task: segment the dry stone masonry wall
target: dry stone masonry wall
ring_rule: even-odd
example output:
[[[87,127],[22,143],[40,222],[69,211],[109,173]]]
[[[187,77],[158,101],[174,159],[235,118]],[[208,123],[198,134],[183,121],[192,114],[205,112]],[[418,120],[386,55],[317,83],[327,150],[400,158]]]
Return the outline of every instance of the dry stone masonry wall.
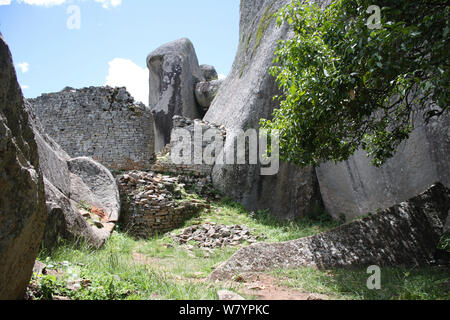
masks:
[[[226,138],[226,131],[223,125],[220,126],[206,121],[198,120],[193,120],[180,116],[173,116],[173,126],[174,130],[183,130],[191,140],[189,145],[182,145],[186,141],[181,140],[172,130],[171,141],[172,153],[175,149],[189,152],[190,149],[191,157],[188,163],[208,165],[205,159],[206,152],[210,149],[212,153],[207,155],[215,158],[221,150],[220,146],[222,146]],[[196,147],[200,147],[201,145],[201,149],[198,155],[202,158],[196,159],[195,154]],[[214,135],[214,138],[210,138],[206,137],[206,132],[209,135]],[[219,148],[215,148],[215,143],[218,143]]]
[[[184,197],[182,193],[184,186],[177,178],[151,172],[146,172],[132,171],[118,177],[117,180],[119,187],[121,198],[121,210],[120,223],[123,229],[138,238],[147,238],[159,233],[167,232],[178,227],[187,219],[195,215],[205,208],[209,208],[209,205],[203,201]]]
[[[148,169],[154,159],[154,140],[153,117],[151,111],[141,103],[136,102],[124,88],[98,87],[92,87],[76,90],[68,87],[57,93],[44,94],[37,98],[29,100],[41,122],[46,133],[50,136],[72,157],[88,156],[93,158],[109,168],[119,170]]]
[[[197,140],[196,142],[194,131],[196,126],[203,136],[206,131],[212,130],[219,138],[218,142],[221,146],[224,142],[226,137],[226,131],[224,126],[220,126],[201,120],[194,120],[180,116],[173,116],[173,128],[171,136],[171,143],[167,145],[160,153],[156,163],[152,166],[152,170],[158,172],[169,172],[173,175],[182,175],[181,179],[186,179],[186,176],[203,177],[207,179],[206,183],[212,184],[211,179],[211,172],[213,168],[213,164],[208,164],[203,161],[200,163],[194,163],[194,145],[201,146],[201,150],[202,154],[208,146],[215,142],[215,140],[209,141]],[[185,152],[190,148],[191,152],[191,159],[186,163],[174,163],[172,160],[172,153],[176,150],[183,152]],[[178,129],[184,129],[186,133],[191,139],[190,144],[183,141],[173,133]],[[214,151],[213,151],[211,156],[215,156]]]

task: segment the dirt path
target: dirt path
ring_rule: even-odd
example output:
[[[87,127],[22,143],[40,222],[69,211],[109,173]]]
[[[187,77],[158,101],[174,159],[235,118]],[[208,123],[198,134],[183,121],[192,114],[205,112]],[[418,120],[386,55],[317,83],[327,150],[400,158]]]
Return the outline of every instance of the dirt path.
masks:
[[[135,251],[140,249],[138,248],[132,252],[134,262],[140,264],[151,265],[155,267],[158,267],[161,260],[160,258],[150,257],[144,254]]]
[[[325,295],[302,292],[296,289],[279,285],[277,279],[267,274],[261,273],[248,273],[240,276],[239,281],[243,283],[245,288],[243,291],[246,295],[253,296],[258,300],[327,300],[330,298]]]
[[[320,294],[308,293],[302,292],[293,288],[283,286],[278,283],[277,279],[270,275],[262,273],[248,273],[242,275],[233,282],[225,282],[224,284],[234,287],[239,283],[241,288],[236,290],[237,291],[247,296],[252,296],[259,300],[326,300],[330,299],[328,296]],[[161,263],[161,259],[153,257],[150,257],[135,250],[133,253],[133,260],[137,263],[151,265],[161,270],[164,268],[159,268]],[[180,281],[201,282],[207,283],[209,280],[205,278],[184,278],[179,276],[173,275],[174,280]]]

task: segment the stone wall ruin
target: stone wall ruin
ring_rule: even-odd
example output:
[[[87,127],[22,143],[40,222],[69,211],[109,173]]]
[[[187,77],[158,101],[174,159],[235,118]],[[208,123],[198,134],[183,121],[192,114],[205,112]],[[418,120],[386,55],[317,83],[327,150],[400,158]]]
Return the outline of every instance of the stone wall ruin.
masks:
[[[72,157],[89,156],[111,169],[118,170],[148,169],[154,160],[154,123],[151,111],[141,103],[136,102],[125,88],[97,87],[90,87],[76,90],[68,87],[57,93],[44,94],[37,98],[28,100],[32,105],[46,133],[52,138]]]

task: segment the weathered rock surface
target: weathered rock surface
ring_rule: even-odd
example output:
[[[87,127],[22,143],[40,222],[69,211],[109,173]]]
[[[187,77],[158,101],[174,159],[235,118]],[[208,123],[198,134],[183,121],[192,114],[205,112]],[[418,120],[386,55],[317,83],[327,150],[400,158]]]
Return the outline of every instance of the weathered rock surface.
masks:
[[[218,75],[216,70],[214,66],[209,65],[205,64],[203,64],[199,66],[203,77],[204,78],[206,82],[207,81],[217,80],[218,79]]]
[[[275,81],[268,71],[272,64],[277,41],[288,37],[288,25],[278,28],[272,14],[290,1],[286,0],[241,0],[240,40],[238,50],[231,72],[224,81],[204,119],[209,122],[225,126],[227,131],[227,139],[224,150],[226,154],[234,149],[234,141],[239,129],[259,128],[259,119],[264,118],[271,118],[272,111],[279,106],[273,100],[273,96],[279,93]],[[241,202],[248,210],[270,209],[273,214],[281,218],[292,218],[311,213],[321,207],[321,199],[314,168],[301,169],[295,166],[281,163],[278,175],[270,176],[260,176],[260,165],[215,165],[212,175],[214,186],[235,200]]]
[[[17,81],[12,59],[8,46],[0,34],[0,193],[0,299],[21,299],[30,280],[34,263],[40,246],[47,216],[45,205],[45,199],[43,177],[39,167],[38,151],[33,132],[29,124],[27,111],[19,85]]]
[[[195,95],[198,103],[205,111],[206,112],[209,108],[219,89],[223,81],[224,80],[212,80],[210,81],[205,81],[197,83],[197,84],[195,88]]]
[[[107,216],[109,222],[118,222],[120,207],[118,189],[112,174],[101,165],[90,158],[84,157],[79,158],[75,158],[68,161],[68,167],[70,172],[71,192],[70,196],[75,201],[80,203],[83,201],[88,203],[96,207],[102,208]]]
[[[257,127],[260,117],[269,117],[276,106],[271,98],[279,92],[273,78],[268,72],[273,60],[277,41],[286,38],[289,30],[287,26],[277,27],[275,19],[270,16],[290,1],[284,0],[266,0],[262,1],[250,0],[242,0],[241,4],[240,39],[238,50],[230,74],[225,80],[217,97],[204,119],[213,123],[224,124],[227,128],[242,128],[246,123],[248,127]],[[260,36],[256,37],[257,29]]]
[[[43,240],[44,246],[50,249],[57,245],[60,240],[66,240],[71,242],[84,241],[97,248],[103,245],[110,235],[119,216],[120,200],[115,179],[105,167],[91,159],[83,157],[72,159],[55,141],[45,134],[41,124],[33,109],[30,107],[29,114],[30,124],[33,129],[38,149],[41,170],[44,176],[45,192],[48,215]],[[94,216],[101,216],[97,223],[91,222],[91,218],[84,217],[87,211]]]
[[[35,99],[28,99],[35,111],[46,133],[52,138],[72,157],[88,156],[93,158],[111,169],[119,170],[148,169],[154,159],[154,122],[151,110],[141,103],[136,102],[125,88],[97,87],[91,87],[76,90],[68,87],[57,93],[44,94]]]
[[[323,201],[328,212],[335,217],[344,214],[348,220],[367,212],[374,212],[379,209],[384,209],[397,203],[404,201],[420,192],[436,181],[441,181],[445,186],[450,187],[450,114],[446,114],[439,119],[432,119],[428,125],[424,124],[422,116],[418,115],[415,119],[415,129],[408,140],[402,143],[394,157],[387,162],[383,167],[379,168],[374,167],[364,151],[359,151],[347,161],[336,164],[332,163],[325,163],[316,169]]]
[[[309,237],[287,242],[270,244],[266,243],[259,243],[239,250],[227,261],[222,264],[209,276],[213,279],[225,279],[241,272],[258,271],[263,271],[275,268],[295,268],[305,266],[313,266],[321,268],[350,267],[376,265],[380,266],[399,265],[427,265],[433,263],[437,245],[443,232],[445,222],[449,214],[450,208],[450,190],[438,183],[422,194],[377,214],[341,226],[331,231]]]
[[[172,119],[174,115],[181,115],[193,119],[202,118],[202,113],[197,103],[195,96],[195,86],[197,82],[203,81],[203,76],[199,66],[197,56],[194,47],[189,39],[184,38],[166,44],[160,47],[148,55],[147,60],[147,65],[149,69],[149,106],[154,113],[155,125],[155,151],[158,152],[164,148],[164,146],[170,142],[170,135],[172,127]]]
[[[236,246],[244,242],[253,243],[257,243],[257,237],[251,234],[251,232],[249,228],[245,226],[235,225],[230,226],[224,225],[218,225],[212,222],[201,225],[193,225],[182,230],[180,234],[173,234],[172,238],[180,244],[185,244],[193,241],[197,243],[200,248],[217,248],[227,246]]]

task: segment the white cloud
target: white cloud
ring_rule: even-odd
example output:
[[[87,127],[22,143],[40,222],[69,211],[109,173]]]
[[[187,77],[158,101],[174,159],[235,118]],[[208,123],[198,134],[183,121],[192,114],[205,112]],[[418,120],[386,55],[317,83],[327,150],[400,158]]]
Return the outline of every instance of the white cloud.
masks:
[[[104,8],[115,7],[121,5],[122,0],[94,0],[97,2],[101,3],[103,7]]]
[[[0,5],[10,5],[11,4],[11,0],[0,0]]]
[[[27,85],[20,85],[23,91],[24,90],[29,89],[29,86]]]
[[[20,72],[24,73],[28,72],[29,68],[29,64],[30,63],[25,62],[17,64],[17,67],[22,71]]]
[[[148,105],[148,72],[146,68],[142,68],[129,59],[115,58],[109,62],[109,71],[107,76],[105,85],[108,85],[114,87],[120,87],[124,86],[136,100]]]
[[[218,79],[221,80],[226,78],[226,75],[220,74],[218,74]]]
[[[19,4],[23,2],[30,5],[45,6],[49,6],[60,5],[67,1],[65,0],[18,0]]]
[[[67,0],[16,0],[20,3],[25,3],[30,5],[45,6],[49,6],[60,5],[67,2]],[[115,7],[121,5],[122,1],[123,0],[95,0],[95,2],[101,3],[103,8]],[[0,5],[7,5],[11,3],[11,0],[0,0]]]

